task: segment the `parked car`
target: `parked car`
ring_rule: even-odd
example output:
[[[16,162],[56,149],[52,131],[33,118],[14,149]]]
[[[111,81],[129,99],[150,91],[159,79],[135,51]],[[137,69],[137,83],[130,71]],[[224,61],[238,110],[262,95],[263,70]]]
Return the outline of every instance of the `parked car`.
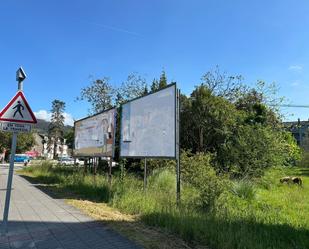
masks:
[[[30,162],[31,160],[29,156],[24,154],[16,154],[14,158],[14,162],[21,163],[23,163],[26,167]]]
[[[59,164],[64,165],[72,165],[77,164],[75,165],[79,165],[82,163],[77,159],[75,159],[71,157],[63,157],[58,159]]]

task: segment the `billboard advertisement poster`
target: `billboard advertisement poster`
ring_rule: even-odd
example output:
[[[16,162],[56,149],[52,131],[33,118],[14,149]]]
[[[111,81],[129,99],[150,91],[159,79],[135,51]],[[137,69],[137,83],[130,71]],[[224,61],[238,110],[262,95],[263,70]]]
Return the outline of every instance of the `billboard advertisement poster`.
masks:
[[[122,105],[121,130],[120,153],[120,157],[145,158],[176,158],[176,84],[173,84],[161,90],[131,101]]]
[[[101,156],[112,157],[113,155],[114,144],[115,118],[115,114],[116,110],[114,108],[104,112],[76,121],[74,125],[75,130],[74,141],[74,155],[82,157],[90,157]]]

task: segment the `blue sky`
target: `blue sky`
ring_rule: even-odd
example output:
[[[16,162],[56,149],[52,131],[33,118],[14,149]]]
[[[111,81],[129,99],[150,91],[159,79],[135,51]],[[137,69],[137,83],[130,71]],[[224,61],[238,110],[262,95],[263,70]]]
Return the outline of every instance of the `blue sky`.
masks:
[[[4,106],[16,92],[15,71],[21,64],[29,76],[24,85],[25,93],[34,111],[46,116],[51,108],[51,100],[58,99],[65,101],[68,120],[73,117],[77,119],[87,115],[89,106],[85,103],[78,103],[74,101],[79,94],[81,88],[88,85],[90,81],[89,76],[100,77],[107,76],[111,78],[111,83],[118,86],[132,72],[138,72],[151,82],[154,77],[158,77],[164,67],[169,80],[176,81],[183,92],[189,94],[205,72],[217,65],[223,70],[231,74],[242,74],[246,83],[252,85],[259,79],[268,82],[276,82],[280,89],[280,95],[285,96],[291,104],[309,105],[308,95],[309,91],[309,14],[309,2],[304,0],[296,1],[284,0],[262,1],[180,0],[101,0],[67,1],[12,0],[0,2],[0,86],[0,108]],[[295,108],[287,108],[282,110],[287,115],[286,119],[309,119],[309,109]]]

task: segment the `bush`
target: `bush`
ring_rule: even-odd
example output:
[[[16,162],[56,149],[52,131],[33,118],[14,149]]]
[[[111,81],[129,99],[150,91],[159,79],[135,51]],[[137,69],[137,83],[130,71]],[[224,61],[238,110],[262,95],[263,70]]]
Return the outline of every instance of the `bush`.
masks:
[[[184,151],[181,155],[181,162],[182,178],[184,182],[190,184],[199,191],[199,198],[198,203],[203,209],[207,209],[213,206],[214,202],[220,195],[224,190],[228,182],[222,177],[217,176],[216,172],[210,163],[211,161],[211,155],[209,154],[199,153],[194,155]]]
[[[261,177],[266,169],[275,166],[281,166],[283,165],[288,166],[294,163],[299,157],[299,149],[295,142],[287,132],[278,131],[273,129],[270,127],[265,127],[259,124],[253,125],[240,125],[235,131],[233,137],[229,140],[224,148],[217,153],[216,161],[219,162],[218,167],[225,166],[220,170],[228,172],[235,178],[254,177]]]

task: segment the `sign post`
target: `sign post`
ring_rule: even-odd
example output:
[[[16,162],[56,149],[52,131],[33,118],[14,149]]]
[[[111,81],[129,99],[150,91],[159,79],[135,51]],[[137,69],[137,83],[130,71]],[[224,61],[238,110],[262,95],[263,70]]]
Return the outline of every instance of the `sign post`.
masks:
[[[9,209],[10,203],[11,192],[13,175],[14,165],[14,161],[16,149],[17,139],[17,132],[13,132],[11,150],[10,162],[8,178],[7,183],[7,188],[6,195],[4,212],[3,217],[3,229],[2,233],[4,234],[8,232],[7,226],[8,220]]]
[[[8,104],[0,113],[1,130],[8,132],[13,132],[11,150],[9,171],[7,183],[7,187],[5,203],[4,211],[3,215],[2,234],[8,233],[8,226],[7,228],[9,211],[11,193],[13,176],[14,168],[14,160],[16,151],[17,139],[17,134],[20,132],[31,132],[31,124],[38,123],[23,93],[23,80],[27,77],[21,66],[17,71],[16,76],[16,80],[18,81],[18,91],[14,98]]]

